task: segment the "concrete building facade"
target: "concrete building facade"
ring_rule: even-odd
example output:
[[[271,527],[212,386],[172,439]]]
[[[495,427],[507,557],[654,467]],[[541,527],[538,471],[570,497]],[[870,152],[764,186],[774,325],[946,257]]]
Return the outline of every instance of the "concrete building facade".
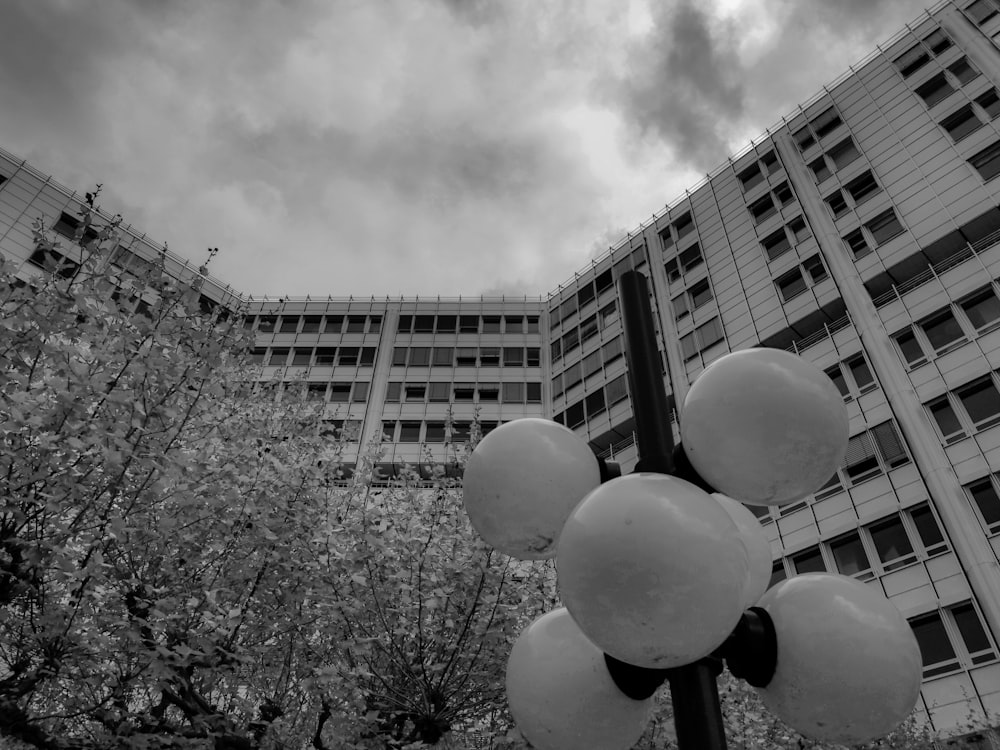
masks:
[[[382,471],[390,476],[399,465],[439,462],[476,419],[489,428],[520,416],[547,416],[573,429],[600,454],[630,468],[636,460],[616,279],[626,269],[637,268],[649,278],[665,381],[676,405],[703,368],[727,352],[760,345],[792,350],[824,370],[842,392],[850,415],[851,437],[845,464],[817,494],[779,509],[757,511],[773,543],[774,579],[822,569],[857,577],[882,590],[907,617],[921,643],[925,664],[921,708],[939,729],[956,727],[972,717],[1000,712],[1000,286],[1000,3],[962,0],[934,7],[586,268],[540,298],[255,299],[204,276],[202,292],[206,308],[219,304],[247,311],[265,376],[286,380],[288,396],[325,401],[331,435],[346,439],[348,468],[371,441],[383,439]],[[70,236],[80,198],[9,154],[0,152],[0,252],[20,263],[22,275],[41,273],[29,226],[37,214]],[[163,250],[129,228],[128,262],[142,263]],[[168,266],[180,277],[195,278],[199,271],[168,252]]]

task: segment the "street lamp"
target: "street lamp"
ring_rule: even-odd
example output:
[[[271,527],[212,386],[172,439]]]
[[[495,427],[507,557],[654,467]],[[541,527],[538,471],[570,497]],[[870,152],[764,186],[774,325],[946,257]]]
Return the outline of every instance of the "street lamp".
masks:
[[[847,451],[848,419],[840,393],[823,373],[789,352],[758,347],[730,354],[713,362],[691,386],[682,410],[681,444],[674,447],[645,277],[628,271],[619,280],[639,460],[634,473],[613,478],[573,432],[549,420],[523,419],[507,423],[486,436],[470,457],[465,474],[465,505],[472,524],[484,539],[502,552],[524,559],[556,558],[560,596],[565,606],[537,618],[516,640],[507,665],[508,707],[522,732],[537,750],[568,750],[583,747],[627,750],[641,736],[651,711],[651,696],[665,679],[670,683],[679,750],[724,750],[726,746],[716,681],[724,661],[731,673],[755,687],[767,707],[796,730],[815,739],[857,744],[889,732],[912,711],[920,689],[921,659],[916,640],[902,615],[879,591],[855,579],[829,574],[800,575],[765,590],[770,576],[770,546],[762,527],[744,505],[783,505],[815,492],[835,471]]]

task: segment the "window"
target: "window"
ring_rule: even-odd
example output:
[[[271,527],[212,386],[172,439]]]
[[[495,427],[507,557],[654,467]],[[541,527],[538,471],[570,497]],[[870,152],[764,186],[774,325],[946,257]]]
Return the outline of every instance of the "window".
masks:
[[[503,366],[523,366],[524,362],[524,347],[503,347]]]
[[[967,136],[979,129],[983,124],[973,111],[971,104],[967,104],[945,118],[940,122],[940,126],[948,132],[954,142],[958,142]]]
[[[1000,412],[1000,392],[989,375],[975,381],[955,391],[973,425],[977,429],[983,429],[997,423]]]
[[[775,213],[777,209],[769,192],[749,206],[749,210],[753,217],[756,224],[759,224]]]
[[[400,423],[400,431],[399,442],[406,443],[415,443],[420,442],[420,436],[421,422],[417,421],[404,421]]]
[[[845,378],[839,365],[835,365],[825,370],[825,374],[829,377],[843,397],[847,400],[851,400],[852,397]]]
[[[807,286],[801,272],[800,268],[796,267],[791,271],[778,278],[775,282],[784,301],[788,301],[797,296],[806,290]]]
[[[859,259],[870,253],[871,250],[863,233],[860,229],[856,229],[843,238],[844,242],[852,253],[855,259]]]
[[[618,336],[613,339],[602,346],[601,351],[604,363],[608,364],[624,354],[622,336]]]
[[[454,362],[454,347],[434,347],[432,354],[432,366],[452,366]]]
[[[386,398],[386,402],[399,402],[401,397],[402,383],[398,382],[389,382],[387,385]]]
[[[471,347],[458,347],[455,351],[455,360],[457,366],[474,366],[477,364],[478,354],[478,349]]]
[[[828,150],[827,154],[834,163],[836,170],[841,170],[860,156],[860,152],[856,147],[852,139],[849,136]]]
[[[988,0],[974,0],[976,1],[965,7],[965,11],[972,19],[976,24],[981,25],[997,14],[997,8]]]
[[[394,366],[405,366],[407,358],[407,347],[394,347],[393,351],[392,364]]]
[[[292,360],[292,366],[306,366],[310,365],[312,357],[312,348],[303,348],[297,347],[293,349]]]
[[[979,76],[979,72],[964,56],[948,66],[947,70],[956,77],[962,87]]]
[[[1000,115],[1000,98],[996,89],[992,87],[975,99],[976,104],[980,106],[991,120]]]
[[[785,570],[783,560],[774,561],[772,568],[772,574],[767,588],[769,588],[786,579],[787,575]]]
[[[765,167],[769,175],[770,174],[774,174],[780,170],[781,166],[775,152],[771,151],[761,157],[761,162]]]
[[[672,306],[676,320],[678,320],[689,314],[688,299],[686,293],[683,293],[672,300]]]
[[[319,332],[322,320],[322,316],[305,316],[303,319],[303,323],[301,329],[301,333],[315,333]]]
[[[969,159],[969,163],[978,171],[984,181],[988,181],[1000,173],[1000,140],[978,152]]]
[[[871,433],[885,465],[889,469],[895,468],[909,462],[909,458],[902,440],[893,422],[889,420],[873,427]]]
[[[875,381],[864,356],[860,354],[845,361],[851,373],[859,392],[863,394],[875,388]]]
[[[828,206],[832,214],[834,219],[841,218],[849,209],[841,190],[837,189],[824,199]]]
[[[721,324],[720,319],[716,317],[698,327],[695,332],[696,333],[701,351],[723,340],[724,336]]]
[[[708,280],[705,279],[698,282],[690,288],[689,292],[692,304],[694,308],[700,307],[713,299],[711,288]]]
[[[818,138],[823,138],[837,128],[841,123],[841,119],[835,109],[831,107],[818,116],[813,119],[810,123],[815,133]]]
[[[678,259],[685,274],[689,272],[703,262],[703,258],[700,250],[700,246],[696,243],[679,254]]]
[[[990,533],[1000,533],[1000,500],[994,484],[989,476],[965,486],[966,491],[974,503]]]
[[[428,385],[428,393],[429,401],[435,403],[448,402],[450,399],[451,383],[447,382],[430,382]]]
[[[290,348],[273,348],[267,364],[270,366],[282,366],[285,364],[290,351]]]
[[[344,316],[340,315],[327,315],[324,331],[326,333],[331,333],[340,334],[343,324]]]
[[[414,367],[425,367],[430,365],[431,357],[431,347],[414,347],[409,350],[409,366]]]
[[[994,651],[980,619],[973,605],[969,603],[949,607],[949,612],[954,620],[966,650],[971,658],[972,664],[979,664],[996,659]]]
[[[367,320],[367,316],[363,315],[348,315],[346,333],[364,333],[365,331]],[[417,320],[426,316],[417,316]]]
[[[627,385],[627,376],[623,374],[608,383],[605,389],[606,399],[606,403],[610,405],[622,400],[626,398],[628,394]]]
[[[265,361],[266,348],[254,348],[251,353],[251,362],[255,365],[263,365]]]
[[[530,382],[526,384],[526,394],[528,403],[540,403],[542,399],[541,396],[541,383],[535,382]]]
[[[480,349],[479,355],[481,366],[500,366],[500,347],[485,347]]]
[[[479,401],[482,402],[487,401],[494,402],[499,400],[500,388],[498,383],[479,383],[477,390]]]
[[[370,384],[367,382],[355,382],[352,393],[352,402],[363,402],[367,401]]]
[[[815,175],[816,181],[821,183],[833,174],[827,165],[823,156],[821,155],[808,165]]]
[[[815,572],[826,572],[826,567],[819,547],[815,546],[794,555],[791,558],[796,574],[801,574]]]
[[[504,331],[509,334],[516,333],[525,333],[524,316],[508,316],[510,315],[504,317]],[[592,286],[588,284],[584,289],[592,289]],[[582,295],[583,290],[581,290]]]
[[[673,222],[673,226],[679,240],[692,231],[694,227],[692,216],[690,212],[688,212],[680,217],[679,219]]]
[[[445,422],[432,422],[428,421],[425,427],[425,443],[444,443],[446,440]]]
[[[996,323],[1000,318],[1000,303],[992,288],[987,288],[962,302],[961,306],[970,321],[977,332],[982,332]]]
[[[951,40],[943,30],[937,29],[929,35],[923,40],[925,45],[927,45],[935,56],[939,55],[944,51],[949,48],[952,44]]]
[[[575,328],[571,328],[562,338],[562,350],[564,355],[569,353],[579,345],[579,329]]]
[[[459,318],[459,333],[479,333],[479,316],[475,315],[461,315]]]
[[[929,62],[930,58],[926,52],[920,45],[916,45],[909,50],[894,61],[894,63],[904,77],[908,77]]]
[[[752,166],[740,173],[738,177],[745,193],[757,185],[764,181],[764,177],[757,163],[754,163]]]
[[[326,397],[327,383],[308,383],[306,387],[306,399],[312,401],[324,401]]]
[[[352,383],[347,382],[335,382],[330,384],[330,401],[337,403],[349,403]]]
[[[958,667],[959,663],[939,613],[935,612],[910,620],[910,625],[919,644],[923,665],[923,678],[927,678],[950,671]]]
[[[849,182],[845,187],[855,204],[859,204],[876,193],[881,189],[872,172],[868,170]]]
[[[669,282],[674,282],[680,279],[681,275],[677,258],[673,258],[665,263],[664,268]]]
[[[530,334],[535,334],[539,333],[539,316],[528,316],[526,320],[527,320],[527,327],[526,332]]]
[[[663,250],[666,250],[673,246],[674,242],[669,226],[659,231],[659,236],[661,240]]]
[[[816,141],[812,133],[806,125],[793,134],[793,136],[800,150],[804,152],[805,151],[816,142]]]
[[[454,383],[454,397],[455,401],[471,402],[474,398],[475,388],[473,383]]]
[[[803,217],[799,216],[791,220],[787,226],[792,233],[796,243],[802,242],[811,236],[810,232]]]
[[[783,182],[774,189],[773,194],[776,199],[781,206],[785,206],[794,200],[794,195],[788,183],[787,182]]]
[[[455,333],[457,330],[457,315],[438,315],[435,324],[435,332],[442,333]]]
[[[964,341],[965,336],[957,320],[949,308],[922,322],[920,325],[936,354],[940,354],[959,342]]]
[[[852,531],[833,540],[829,544],[832,557],[839,573],[846,576],[856,576],[863,580],[867,580],[875,576],[871,570],[871,565],[859,534],[857,531]]]
[[[408,384],[404,385],[405,402],[423,402],[426,397],[426,393],[427,389],[425,384]]]
[[[924,101],[927,107],[932,107],[949,96],[954,90],[946,79],[943,73],[938,73],[927,81],[916,88],[915,91]]]
[[[603,390],[598,390],[586,396],[585,401],[586,412],[590,419],[604,412],[606,408]]]
[[[874,545],[884,570],[888,572],[912,563],[917,559],[901,519],[896,515],[885,521],[870,526],[869,531]]]
[[[761,243],[764,248],[769,260],[774,260],[792,248],[784,228],[782,228],[763,239]]]
[[[572,428],[576,427],[584,423],[585,419],[584,403],[581,401],[570,405],[565,412],[566,426]]]
[[[966,434],[946,394],[928,403],[927,406],[938,428],[942,438],[949,444],[965,437]]]
[[[276,316],[260,316],[258,319],[257,331],[261,333],[270,333],[274,331],[277,319]]]
[[[584,379],[597,372],[601,369],[601,350],[597,350],[586,356],[582,361],[582,370]]]
[[[524,383],[520,382],[506,382],[502,384],[502,399],[503,403],[524,403]]]
[[[802,262],[802,267],[809,275],[814,285],[829,277],[827,271],[819,255],[815,255]]]
[[[582,366],[580,362],[576,362],[568,367],[564,372],[564,383],[566,390],[579,383],[582,379]]]
[[[597,335],[599,331],[596,313],[580,323],[580,335],[581,343],[585,342]]]
[[[924,503],[908,511],[916,529],[928,558],[948,550],[947,544],[942,533],[938,522],[928,504]]]
[[[338,365],[343,366],[356,366],[358,361],[359,351],[359,347],[340,347],[338,351]]]
[[[297,330],[299,322],[299,316],[282,316],[280,322],[279,333],[295,333]]]
[[[699,352],[698,346],[693,332],[680,337],[680,341],[683,357],[686,362],[696,356]]]
[[[528,347],[526,351],[526,365],[529,367],[536,367],[540,366],[540,349],[537,347]]]
[[[865,432],[850,438],[844,462],[844,470],[851,482],[855,484],[876,476],[882,472],[881,468],[878,462],[871,437],[869,432]]]
[[[501,329],[501,320],[500,316],[483,316],[482,321],[482,333],[500,333]]]
[[[871,232],[877,246],[880,246],[904,232],[904,228],[896,216],[894,210],[890,208],[886,211],[876,216],[865,224],[866,228]]]
[[[927,359],[921,346],[911,328],[909,327],[893,336],[894,339],[906,364],[911,368],[925,363]]]

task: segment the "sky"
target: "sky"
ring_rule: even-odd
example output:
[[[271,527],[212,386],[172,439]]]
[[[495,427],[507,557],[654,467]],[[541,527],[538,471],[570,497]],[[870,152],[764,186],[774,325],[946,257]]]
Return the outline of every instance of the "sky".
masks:
[[[545,295],[633,231],[890,36],[920,16],[928,0],[3,0],[4,43],[0,45],[0,146],[81,194],[101,182],[100,206],[198,265],[218,246],[209,270],[237,290],[256,296]]]

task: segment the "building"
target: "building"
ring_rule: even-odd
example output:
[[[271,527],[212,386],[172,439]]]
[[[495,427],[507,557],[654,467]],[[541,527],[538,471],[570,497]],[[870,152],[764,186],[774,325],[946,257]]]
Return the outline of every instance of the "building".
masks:
[[[637,268],[650,279],[666,382],[677,405],[701,370],[724,353],[760,344],[792,350],[825,370],[844,394],[852,435],[845,464],[816,495],[780,509],[759,511],[775,552],[774,579],[815,570],[838,571],[878,585],[910,620],[926,658],[921,705],[939,729],[955,728],[971,716],[1000,714],[1000,300],[1000,2],[942,1],[613,248],[542,299],[253,299],[206,277],[202,289],[204,305],[249,305],[257,336],[257,355],[267,374],[289,381],[288,393],[327,402],[331,433],[345,436],[355,451],[385,433],[384,471],[445,457],[446,423],[453,422],[458,438],[477,415],[485,427],[523,416],[549,416],[578,432],[597,452],[630,468],[636,459],[615,279],[624,269]],[[0,252],[22,262],[22,274],[40,273],[29,222],[39,213],[71,235],[80,198],[7,153],[0,153]],[[132,231],[131,262],[140,263],[163,250]],[[199,272],[168,252],[168,265],[180,276],[195,277]]]

